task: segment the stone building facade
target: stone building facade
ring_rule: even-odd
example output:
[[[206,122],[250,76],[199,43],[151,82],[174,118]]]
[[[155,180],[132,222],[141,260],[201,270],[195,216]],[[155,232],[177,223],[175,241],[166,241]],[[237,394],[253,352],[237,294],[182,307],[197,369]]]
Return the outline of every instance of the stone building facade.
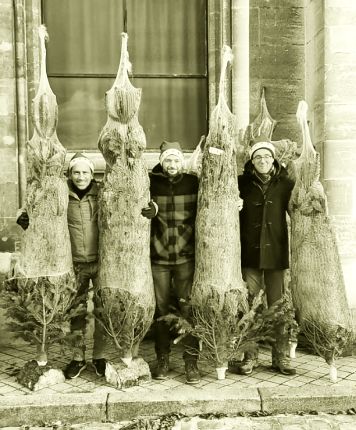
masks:
[[[207,113],[216,103],[221,48],[224,43],[232,46],[235,57],[234,68],[228,83],[230,103],[242,127],[255,118],[259,110],[261,87],[265,88],[266,101],[272,117],[278,121],[273,136],[273,141],[285,138],[300,142],[301,136],[295,115],[299,100],[306,100],[309,106],[309,118],[313,141],[322,158],[322,180],[328,195],[330,212],[335,228],[346,281],[350,308],[356,308],[356,275],[352,269],[356,267],[356,170],[354,166],[356,139],[356,52],[353,45],[356,35],[356,1],[347,0],[206,0],[207,56]],[[27,141],[31,136],[30,105],[36,91],[39,78],[39,51],[37,31],[43,16],[43,5],[50,0],[0,0],[0,235],[0,252],[13,252],[18,245],[22,230],[15,223],[16,211],[22,205],[26,190],[25,154]],[[91,149],[90,154],[100,171],[104,164],[99,152]],[[158,148],[151,149],[147,154],[148,159],[155,159]],[[69,154],[76,149],[70,147]]]

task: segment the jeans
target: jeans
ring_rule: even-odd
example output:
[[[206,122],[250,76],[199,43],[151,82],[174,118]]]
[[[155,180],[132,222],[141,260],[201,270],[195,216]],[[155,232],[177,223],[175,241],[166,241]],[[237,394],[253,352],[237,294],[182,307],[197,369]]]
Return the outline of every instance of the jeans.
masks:
[[[87,308],[90,283],[91,280],[94,291],[98,288],[98,280],[97,276],[98,272],[98,263],[96,262],[74,262],[74,270],[76,277],[78,288],[77,296],[81,297],[81,301]],[[73,347],[73,359],[80,361],[85,359],[85,353],[86,347],[84,342],[84,338],[86,333],[88,315],[85,313],[71,319],[71,330],[72,334],[78,333],[79,337],[83,339],[81,346],[76,343]],[[100,323],[95,320],[94,325],[94,332],[93,337],[94,341],[93,350],[93,359],[104,358],[104,351],[106,344],[105,332]],[[95,294],[94,296],[94,308],[96,305]]]
[[[189,302],[193,280],[194,272],[194,260],[186,263],[174,265],[170,265],[152,264],[152,271],[156,300],[156,317],[164,316],[168,314],[171,306],[177,306],[183,317],[189,321],[191,317],[191,314]],[[163,321],[155,321],[155,349],[157,356],[165,355],[170,353],[170,346],[171,338],[169,325]],[[197,360],[198,354],[198,340],[191,335],[186,335],[182,340],[184,347],[183,357],[185,361],[193,360]]]

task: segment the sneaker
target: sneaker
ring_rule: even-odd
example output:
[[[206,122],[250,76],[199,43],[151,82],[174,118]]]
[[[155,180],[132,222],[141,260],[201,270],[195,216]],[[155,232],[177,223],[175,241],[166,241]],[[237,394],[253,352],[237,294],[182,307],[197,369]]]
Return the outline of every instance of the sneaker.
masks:
[[[273,362],[272,363],[272,369],[276,370],[281,374],[289,376],[296,375],[296,369],[292,367],[291,368],[290,361],[288,358],[282,358]]]
[[[101,377],[105,376],[106,366],[107,361],[103,358],[99,358],[101,359],[93,359],[92,362],[94,368],[97,375]]]
[[[81,373],[86,367],[86,363],[83,359],[83,361],[72,360],[66,367],[64,370],[64,374],[67,380],[68,379],[73,379],[79,376]]]
[[[200,374],[197,365],[198,364],[194,361],[188,361],[185,363],[185,367],[186,383],[189,384],[196,384],[200,382]]]
[[[157,364],[156,371],[154,377],[154,378],[159,380],[163,380],[167,379],[169,368],[169,356],[167,355],[162,355],[157,357]]]
[[[244,375],[248,375],[252,374],[254,368],[258,367],[258,360],[255,358],[249,358],[244,360],[239,368],[239,374]]]

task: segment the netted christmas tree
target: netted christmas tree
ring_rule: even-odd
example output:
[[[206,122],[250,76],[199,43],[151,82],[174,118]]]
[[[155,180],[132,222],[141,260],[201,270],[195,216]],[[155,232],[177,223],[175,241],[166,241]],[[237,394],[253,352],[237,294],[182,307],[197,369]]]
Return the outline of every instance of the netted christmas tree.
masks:
[[[202,356],[206,356],[214,361],[217,368],[227,366],[227,362],[231,355],[228,345],[236,335],[237,322],[248,311],[247,298],[247,290],[241,275],[239,220],[239,194],[237,177],[236,144],[236,117],[229,111],[224,94],[224,80],[228,63],[232,61],[231,49],[225,45],[223,49],[218,103],[211,115],[209,131],[204,148],[202,158],[202,166],[199,186],[196,225],[196,263],[191,302],[193,314],[194,331],[202,343]]]
[[[141,215],[141,210],[150,201],[148,172],[142,156],[146,143],[145,134],[138,120],[138,114],[141,98],[141,90],[132,86],[128,76],[130,65],[127,47],[128,36],[123,32],[120,63],[116,79],[112,87],[106,94],[107,121],[100,135],[98,145],[106,161],[106,170],[99,196],[99,285],[98,298],[101,304],[96,310],[96,316],[116,346],[119,357],[128,365],[132,358],[137,356],[139,345],[153,320],[155,302],[150,260],[150,221]]]
[[[72,265],[71,248],[67,223],[68,190],[63,171],[66,151],[58,140],[56,131],[58,116],[56,97],[50,88],[46,72],[46,59],[45,40],[47,36],[46,29],[41,25],[39,32],[41,51],[41,71],[39,87],[32,106],[33,137],[27,144],[27,184],[25,209],[29,217],[29,225],[22,238],[20,255],[12,277],[6,280],[4,296],[6,301],[7,315],[11,318],[10,327],[17,335],[37,346],[37,365],[45,366],[48,359],[47,355],[50,345],[62,342],[70,330],[70,318],[81,311],[75,304],[76,283]]]
[[[352,338],[352,325],[350,312],[348,306],[341,264],[336,239],[328,213],[327,200],[323,187],[320,181],[320,158],[312,143],[307,122],[307,104],[303,100],[298,105],[297,118],[301,128],[303,137],[303,143],[301,155],[294,163],[296,182],[290,201],[291,223],[291,288],[301,330],[319,355],[324,358],[330,366],[330,379],[336,382],[337,376],[335,361]]]

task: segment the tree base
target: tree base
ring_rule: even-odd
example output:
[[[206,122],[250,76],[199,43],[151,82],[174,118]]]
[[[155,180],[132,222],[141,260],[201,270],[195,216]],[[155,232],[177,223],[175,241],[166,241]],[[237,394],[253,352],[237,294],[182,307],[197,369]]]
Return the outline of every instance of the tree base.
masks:
[[[129,367],[122,362],[118,363],[107,363],[105,375],[106,381],[111,385],[119,389],[124,388],[128,388],[132,386],[136,386],[151,380],[151,374],[148,363],[139,357],[132,360]]]
[[[65,377],[63,371],[59,369],[55,368],[51,368],[48,364],[44,366],[39,366],[36,360],[32,360],[27,362],[17,375],[17,382],[33,391],[37,391],[44,388],[61,383],[65,382]]]

